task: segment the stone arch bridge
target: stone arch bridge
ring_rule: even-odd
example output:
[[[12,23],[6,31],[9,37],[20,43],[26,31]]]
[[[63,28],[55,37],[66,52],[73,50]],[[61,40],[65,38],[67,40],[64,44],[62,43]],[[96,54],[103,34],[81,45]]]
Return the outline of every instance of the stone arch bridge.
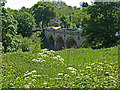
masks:
[[[84,37],[81,37],[81,31],[66,30],[60,30],[50,29],[46,29],[44,30],[45,36],[50,47],[55,50],[60,50],[64,48],[80,48],[84,40],[85,40]]]

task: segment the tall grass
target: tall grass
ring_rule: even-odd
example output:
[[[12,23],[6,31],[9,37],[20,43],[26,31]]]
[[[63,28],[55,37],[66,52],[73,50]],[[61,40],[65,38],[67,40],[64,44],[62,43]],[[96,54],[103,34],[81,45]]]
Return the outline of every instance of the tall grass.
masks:
[[[80,88],[84,89],[89,88],[95,89],[99,88],[114,88],[118,89],[119,85],[118,74],[118,48],[116,45],[116,47],[104,49],[95,50],[89,49],[91,48],[85,49],[84,48],[78,49],[68,49],[60,51],[48,51],[44,49],[33,53],[34,52],[24,52],[18,51],[20,52],[7,53],[4,55],[2,60],[3,62],[2,66],[3,68],[2,74],[3,74],[2,80],[3,78],[3,88],[7,87],[8,88]]]

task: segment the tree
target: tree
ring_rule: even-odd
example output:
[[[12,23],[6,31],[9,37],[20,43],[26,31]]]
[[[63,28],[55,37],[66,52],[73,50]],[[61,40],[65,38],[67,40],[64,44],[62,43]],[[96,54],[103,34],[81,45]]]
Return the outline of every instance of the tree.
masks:
[[[55,18],[56,14],[54,10],[54,6],[50,3],[52,2],[45,2],[41,1],[39,2],[33,6],[32,5],[31,9],[33,13],[32,13],[34,16],[36,20],[36,23],[40,24],[38,23],[42,22],[42,25],[47,25],[50,20],[51,19]]]
[[[3,51],[6,52],[10,51],[14,51],[18,50],[20,41],[15,38],[15,37],[17,33],[17,24],[18,24],[16,20],[14,19],[13,15],[8,12],[5,8],[2,8],[2,44],[4,48]]]
[[[80,2],[80,6],[85,7],[89,6],[88,5],[88,3],[86,2]]]
[[[27,37],[31,36],[33,28],[35,28],[36,25],[34,17],[29,13],[22,11],[23,12],[15,10],[14,13],[14,18],[17,20],[18,24],[18,30],[17,31],[19,35],[20,33],[23,37]]]
[[[0,6],[4,6],[6,5],[4,4],[8,1],[6,0],[0,0]],[[2,7],[0,7],[0,8],[1,8]]]
[[[51,2],[53,5],[54,6],[57,8],[62,9],[68,6],[67,5],[65,2],[64,2],[60,0],[57,1],[53,0]]]
[[[117,19],[118,13],[118,7],[120,7],[117,3],[113,3],[112,1],[112,3],[104,2],[105,3],[100,2],[96,2],[91,6],[89,6],[87,10],[87,14],[91,15],[90,16],[89,20],[88,20],[84,26],[83,34],[86,38],[87,40],[92,46],[94,48],[109,47],[114,45],[115,42],[116,44],[117,38],[115,36],[115,32],[119,31],[119,30],[118,26],[120,26],[120,25],[118,25],[118,18]]]
[[[2,7],[5,6],[6,0],[0,0],[0,42],[2,42],[2,27],[1,29],[2,23],[2,17],[1,19],[2,14],[1,16]]]
[[[22,9],[18,10],[22,12],[27,12],[31,14],[31,13],[30,9],[25,7],[24,5],[23,7],[20,8]]]
[[[84,26],[83,25],[83,23],[86,17],[86,20],[88,16],[87,16],[86,12],[84,12],[81,10],[77,11],[76,13],[71,15],[72,19],[71,18],[71,22],[76,24],[77,28]]]
[[[62,27],[67,27],[67,29],[70,25],[70,22],[68,16],[63,14],[62,14],[60,18],[60,23]]]

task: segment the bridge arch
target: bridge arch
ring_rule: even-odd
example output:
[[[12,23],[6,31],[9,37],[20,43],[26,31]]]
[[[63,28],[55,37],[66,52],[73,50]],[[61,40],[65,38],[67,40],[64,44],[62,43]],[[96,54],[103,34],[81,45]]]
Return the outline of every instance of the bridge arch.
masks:
[[[69,37],[66,42],[66,48],[77,48],[78,46],[76,41],[75,41],[73,37]]]
[[[54,49],[54,39],[52,35],[49,35],[47,39],[48,41],[49,46],[53,49]]]
[[[58,35],[55,41],[56,42],[56,46],[55,49],[58,50],[62,50],[64,46],[64,41],[60,35]]]

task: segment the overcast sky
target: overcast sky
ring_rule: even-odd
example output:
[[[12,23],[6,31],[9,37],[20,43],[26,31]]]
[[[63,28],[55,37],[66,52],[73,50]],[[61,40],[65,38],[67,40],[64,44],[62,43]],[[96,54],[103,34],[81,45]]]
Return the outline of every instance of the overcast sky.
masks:
[[[41,0],[7,0],[7,2],[5,6],[7,8],[8,7],[14,9],[19,9],[23,6],[26,6],[24,7],[29,8],[35,4],[39,1]],[[91,1],[94,1],[92,0],[61,0],[64,1],[67,5],[80,7],[79,3],[83,1],[86,2],[88,2],[90,4]],[[50,0],[50,1],[51,1],[52,0]],[[57,1],[58,0],[56,0],[56,1]]]

